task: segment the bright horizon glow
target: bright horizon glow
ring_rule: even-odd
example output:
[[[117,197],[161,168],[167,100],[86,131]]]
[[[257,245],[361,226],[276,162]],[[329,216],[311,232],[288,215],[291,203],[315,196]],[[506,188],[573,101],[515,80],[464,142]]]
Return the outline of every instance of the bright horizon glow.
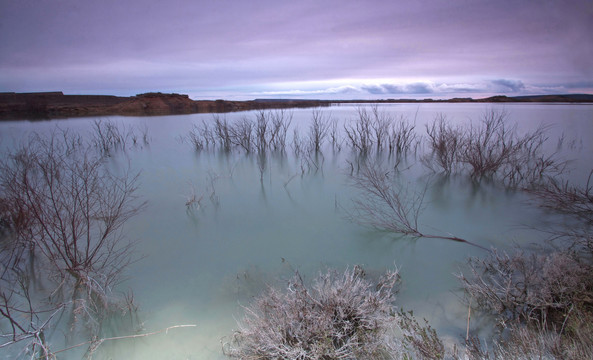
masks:
[[[246,100],[265,97],[278,98],[357,99],[484,97],[495,95],[517,96],[534,94],[593,93],[593,4],[588,0],[569,0],[562,2],[470,1],[465,0],[398,2],[341,0],[285,2],[258,0],[247,2],[224,0],[218,2],[175,0],[167,2],[144,0],[87,2],[74,0],[50,1],[21,0],[0,2],[0,92],[62,91],[66,94],[107,94],[127,96],[145,92],[172,92],[188,94],[192,99],[215,99]]]

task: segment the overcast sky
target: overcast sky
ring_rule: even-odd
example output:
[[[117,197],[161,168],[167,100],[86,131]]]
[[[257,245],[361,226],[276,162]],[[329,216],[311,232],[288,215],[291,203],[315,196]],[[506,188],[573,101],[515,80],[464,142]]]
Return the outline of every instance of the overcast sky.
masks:
[[[185,93],[196,99],[310,98],[337,99],[482,97],[498,94],[593,93],[593,0],[487,0],[408,0],[330,0],[163,0],[0,0],[0,91],[26,92],[60,90],[67,94],[102,94],[131,95],[152,91]]]

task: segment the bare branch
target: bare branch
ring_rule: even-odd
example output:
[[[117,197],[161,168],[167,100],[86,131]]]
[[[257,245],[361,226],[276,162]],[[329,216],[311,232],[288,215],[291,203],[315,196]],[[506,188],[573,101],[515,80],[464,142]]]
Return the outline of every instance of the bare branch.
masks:
[[[349,218],[353,221],[363,225],[368,225],[377,229],[389,231],[413,237],[449,240],[461,242],[487,250],[485,247],[459,237],[429,234],[419,231],[419,218],[423,205],[423,200],[427,187],[421,192],[415,192],[401,186],[392,177],[392,172],[376,165],[366,164],[358,174],[352,176],[353,186],[360,191],[360,195],[353,200],[355,212],[350,214]]]

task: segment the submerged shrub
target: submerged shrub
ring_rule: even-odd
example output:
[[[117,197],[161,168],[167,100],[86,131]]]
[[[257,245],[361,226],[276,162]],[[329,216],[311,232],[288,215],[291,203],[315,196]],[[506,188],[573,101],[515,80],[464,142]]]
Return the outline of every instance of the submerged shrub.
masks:
[[[467,293],[475,300],[479,307],[497,316],[501,323],[516,321],[523,323],[536,323],[550,327],[560,328],[572,309],[590,306],[590,300],[593,296],[593,268],[573,253],[566,251],[557,251],[550,254],[526,254],[521,252],[511,255],[505,253],[501,254],[495,251],[486,259],[470,258],[469,263],[472,273],[472,277],[459,276]]]
[[[426,125],[426,129],[428,138],[428,143],[432,153],[424,157],[423,162],[427,166],[434,171],[441,171],[446,174],[450,174],[455,168],[459,160],[459,153],[463,144],[463,131],[458,127],[453,127],[447,120],[446,115],[442,114],[438,114],[431,125]]]
[[[94,340],[104,336],[105,322],[116,314],[131,313],[133,306],[131,299],[123,299],[112,290],[121,278],[121,273],[135,258],[133,250],[134,243],[127,239],[123,230],[125,223],[144,208],[144,203],[138,202],[136,193],[138,175],[125,171],[120,174],[113,173],[105,165],[105,148],[96,149],[93,145],[85,145],[80,136],[63,131],[56,131],[47,136],[32,134],[29,139],[0,160],[0,223],[10,236],[9,240],[0,238],[0,342],[0,349],[20,343],[23,347],[21,353],[30,358],[54,359],[51,349],[56,342],[57,325],[66,313],[70,311],[69,333],[89,335],[89,355],[98,345]]]
[[[357,267],[341,273],[331,270],[318,276],[308,288],[297,273],[289,282],[285,291],[271,288],[245,309],[246,315],[230,342],[224,344],[223,348],[224,354],[232,358],[253,359],[388,359],[400,349],[392,331],[397,324],[397,318],[394,307],[395,293],[394,288],[399,278],[397,271],[387,273],[376,283],[367,280],[361,268]]]
[[[486,259],[469,259],[472,276],[459,275],[466,292],[474,300],[478,308],[493,315],[503,331],[504,336],[496,339],[491,353],[486,352],[478,340],[474,339],[468,345],[468,351],[477,359],[535,358],[556,359],[590,359],[593,353],[593,275],[593,267],[576,253],[566,250],[558,250],[547,254],[527,254],[520,252],[511,255],[494,252]]]

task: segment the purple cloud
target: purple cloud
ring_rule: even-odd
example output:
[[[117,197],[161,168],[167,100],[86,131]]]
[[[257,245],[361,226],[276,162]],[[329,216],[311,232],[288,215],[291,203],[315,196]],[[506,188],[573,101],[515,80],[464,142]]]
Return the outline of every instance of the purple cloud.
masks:
[[[522,81],[517,80],[499,79],[497,80],[493,80],[492,83],[493,84],[498,87],[501,87],[503,92],[517,92],[522,90],[526,88]]]
[[[249,97],[254,93],[292,90],[303,93],[349,86],[356,90],[345,93],[374,95],[401,94],[431,95],[496,91],[520,94],[537,88],[536,84],[553,84],[570,90],[569,83],[590,83],[583,89],[593,93],[593,41],[589,34],[593,33],[592,9],[588,0],[570,0],[565,2],[467,1],[462,0],[398,2],[345,0],[282,2],[268,0],[236,1],[131,0],[127,1],[21,0],[0,3],[0,91],[64,90],[69,93],[106,93],[133,94],[139,91],[177,91],[216,97],[221,96]],[[278,89],[283,83],[325,82],[316,88]],[[395,79],[388,82],[374,79]]]

